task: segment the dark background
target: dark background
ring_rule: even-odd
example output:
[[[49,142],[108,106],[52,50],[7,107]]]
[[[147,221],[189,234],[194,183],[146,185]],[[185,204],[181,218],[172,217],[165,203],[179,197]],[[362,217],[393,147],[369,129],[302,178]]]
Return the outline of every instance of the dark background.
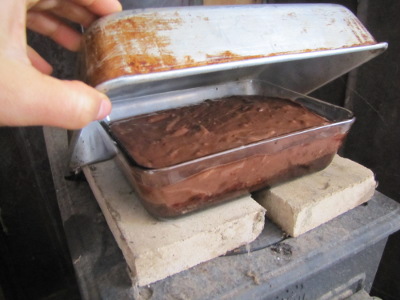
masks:
[[[0,299],[80,299],[75,277],[63,231],[45,148],[43,135],[41,127],[29,128],[0,128]],[[373,170],[379,183],[378,190],[388,196],[400,202],[400,30],[400,1],[355,0],[353,1],[301,1],[302,2],[325,2],[342,4],[355,12],[378,42],[389,42],[389,48],[385,53],[360,67],[349,75],[343,76],[313,93],[315,97],[352,109],[357,119],[342,150],[342,155],[360,163]],[[400,232],[390,237],[375,280],[371,294],[389,300],[400,300]],[[54,76],[67,79],[74,78],[76,55],[63,50],[52,42],[29,32],[29,43],[35,48],[55,67]],[[202,1],[142,1],[140,5],[128,0],[123,1],[125,8],[151,5],[155,6],[201,4]],[[270,3],[299,3],[300,1],[268,1]],[[29,83],[21,83],[21,86],[29,87]]]

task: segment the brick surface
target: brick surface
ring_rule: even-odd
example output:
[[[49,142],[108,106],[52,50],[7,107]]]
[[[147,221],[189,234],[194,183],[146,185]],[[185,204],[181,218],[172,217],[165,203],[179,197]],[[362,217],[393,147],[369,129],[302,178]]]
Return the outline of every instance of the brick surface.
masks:
[[[261,232],[264,226],[264,209],[248,195],[239,199],[181,218],[165,221],[156,220],[147,213],[133,193],[131,188],[113,161],[106,161],[84,169],[85,174],[110,228],[123,254],[132,273],[132,277],[139,286],[146,285],[187,269],[200,263],[222,255],[229,251],[253,241]]]
[[[260,192],[255,195],[256,200],[267,210],[267,215],[270,219],[281,227],[285,232],[294,237],[298,236],[367,201],[371,198],[375,190],[376,184],[372,171],[357,163],[348,159],[343,158],[337,155],[329,166],[325,169],[321,171],[277,186]]]

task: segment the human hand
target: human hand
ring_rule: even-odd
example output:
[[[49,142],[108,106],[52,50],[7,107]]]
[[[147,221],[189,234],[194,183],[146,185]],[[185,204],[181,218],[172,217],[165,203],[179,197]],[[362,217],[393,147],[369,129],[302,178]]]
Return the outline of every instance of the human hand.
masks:
[[[11,126],[46,125],[74,129],[81,128],[92,121],[102,119],[111,111],[111,104],[107,96],[81,82],[61,80],[51,77],[52,67],[35,51],[28,46],[26,40],[26,27],[41,34],[48,36],[61,45],[72,51],[79,50],[81,35],[62,21],[66,19],[73,22],[88,26],[99,16],[105,15],[122,10],[118,0],[2,0],[0,14],[0,125]]]

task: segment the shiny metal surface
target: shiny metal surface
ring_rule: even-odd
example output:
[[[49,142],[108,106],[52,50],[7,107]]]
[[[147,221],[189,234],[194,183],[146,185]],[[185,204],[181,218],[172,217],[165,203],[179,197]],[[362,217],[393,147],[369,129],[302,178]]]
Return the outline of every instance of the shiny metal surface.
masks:
[[[96,162],[107,160],[115,156],[118,152],[116,145],[110,138],[99,122],[92,122],[81,131],[75,132],[71,140],[71,145],[69,149],[70,163],[70,168],[75,171],[79,170],[82,166]]]
[[[213,35],[218,36],[230,36],[229,40],[221,39],[232,53],[240,53],[243,59],[177,69],[170,68],[159,72],[127,75],[111,79],[97,85],[97,89],[108,94],[113,103],[113,111],[104,123],[125,117],[187,104],[194,99],[191,95],[203,87],[210,86],[220,89],[216,95],[224,94],[226,90],[232,94],[243,88],[241,84],[247,84],[246,88],[253,88],[249,81],[254,80],[263,80],[302,94],[306,94],[359,66],[383,52],[387,47],[387,43],[376,43],[372,37],[349,11],[338,5],[262,5],[255,9],[243,7],[196,8],[190,12],[200,12],[204,19],[207,12],[214,21],[205,27],[196,28],[198,37]],[[71,169],[78,169],[82,166],[110,158],[118,152],[114,143],[97,121],[87,127],[74,133],[74,140],[71,146]],[[231,9],[236,13],[240,12],[253,20],[254,30],[259,30],[258,26],[267,20],[274,25],[260,36],[257,41],[229,24],[225,15]],[[275,51],[273,55],[255,56],[249,60],[249,51],[260,48],[260,41],[268,45],[267,52]],[[212,43],[205,42],[197,50],[204,53],[217,46]],[[121,16],[115,15],[100,21],[97,26],[121,18]],[[171,9],[151,9],[151,12],[172,13]],[[199,20],[195,15],[186,15],[185,22]],[[197,101],[207,99],[210,95],[199,93]],[[181,40],[186,46],[186,37],[180,28]],[[122,13],[123,17],[132,15],[132,11]],[[179,8],[180,16],[185,10],[194,8]],[[300,23],[304,32],[298,33]],[[228,41],[235,37],[235,45]],[[297,32],[296,37],[287,34]],[[292,18],[289,13],[295,13],[296,17]],[[320,11],[317,17],[311,14]],[[196,51],[192,46],[187,51]],[[179,47],[178,39],[174,47]],[[248,32],[253,27],[246,27]],[[148,9],[142,13],[150,13]],[[169,34],[171,30],[163,33]],[[147,102],[151,99],[151,105]],[[222,17],[217,20],[218,15]]]
[[[270,57],[247,60],[169,71],[146,74],[127,76],[111,80],[97,86],[99,90],[106,93],[112,100],[117,101],[126,97],[160,93],[172,90],[186,89],[191,87],[231,81],[244,78],[251,78],[265,80],[295,91],[306,94],[355,68],[383,52],[387,47],[387,43],[380,43],[375,45],[363,46],[341,49],[311,52]]]
[[[260,5],[164,8],[126,11],[102,19],[88,29],[85,35],[83,46],[85,57],[87,79],[93,86],[119,77],[206,66],[223,63],[277,56],[356,47],[376,44],[374,39],[357,19],[352,12],[342,6],[329,4],[307,4],[279,5],[266,4]]]

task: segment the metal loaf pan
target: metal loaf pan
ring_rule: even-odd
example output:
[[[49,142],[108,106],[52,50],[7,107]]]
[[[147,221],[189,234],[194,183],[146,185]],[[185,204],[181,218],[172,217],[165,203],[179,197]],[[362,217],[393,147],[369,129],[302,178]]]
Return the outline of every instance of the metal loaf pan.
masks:
[[[303,175],[318,171],[324,168],[329,164],[341,145],[354,119],[350,111],[276,86],[264,81],[256,80],[243,80],[179,91],[172,91],[156,95],[141,97],[142,112],[150,112],[161,103],[168,103],[170,108],[177,106],[195,104],[207,99],[214,99],[234,95],[257,95],[270,96],[291,99],[332,122],[331,124],[307,129],[206,156],[190,161],[165,168],[153,169],[143,168],[131,162],[131,159],[121,152],[116,156],[123,170],[134,187],[136,192],[143,204],[151,214],[159,218],[167,218],[179,216],[269,186]],[[126,110],[116,111],[117,119],[124,118],[130,115]],[[105,125],[106,127],[114,120],[110,119]]]
[[[267,58],[276,58],[275,61],[281,61],[282,56],[287,61],[294,59],[290,55],[376,45],[376,41],[353,14],[343,6],[328,4],[312,4],[274,5],[263,5],[163,8],[125,11],[121,13],[102,18],[87,30],[83,41],[84,61],[84,72],[87,82],[106,91],[127,85],[126,79],[137,81],[131,76],[142,74],[140,81],[172,78],[170,71],[183,71],[186,76],[220,70],[223,63],[223,70],[241,67],[248,64],[257,65],[264,65]],[[181,76],[180,72],[175,72],[172,77]]]

